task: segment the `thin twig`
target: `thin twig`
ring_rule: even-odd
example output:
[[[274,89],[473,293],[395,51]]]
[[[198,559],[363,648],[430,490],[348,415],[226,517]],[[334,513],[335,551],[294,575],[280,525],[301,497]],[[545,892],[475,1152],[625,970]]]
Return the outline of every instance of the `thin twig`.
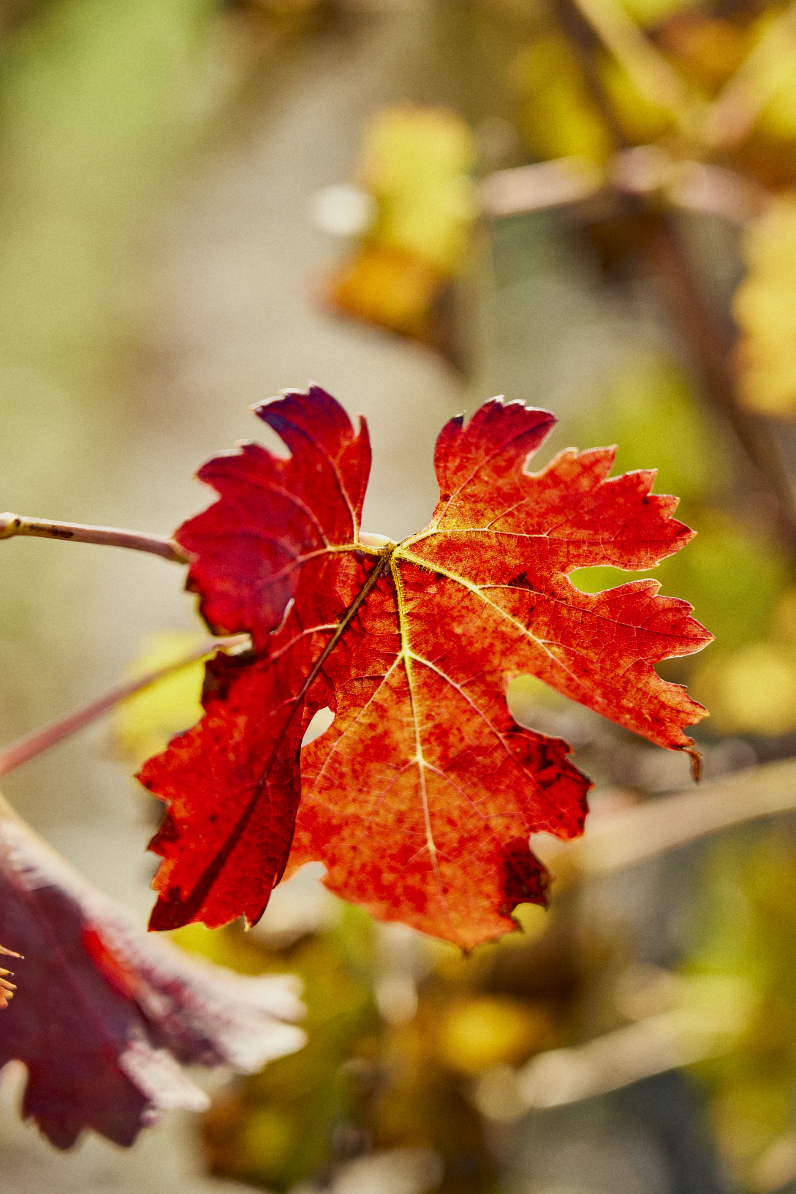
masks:
[[[673,1007],[579,1044],[540,1052],[517,1070],[504,1065],[485,1072],[471,1090],[474,1103],[487,1117],[505,1122],[516,1121],[529,1110],[558,1107],[617,1090],[654,1075],[728,1053],[747,1024],[755,1004],[744,991],[717,992],[714,987],[709,1001]],[[670,974],[665,977],[677,984],[677,976]]]
[[[492,219],[580,202],[598,192],[605,184],[602,172],[591,161],[578,157],[566,157],[549,161],[495,171],[485,176],[480,183],[479,196],[483,215]]]
[[[658,195],[674,205],[690,211],[717,216],[741,226],[765,212],[773,197],[762,187],[731,169],[673,157],[658,145],[649,144],[617,151],[602,170],[587,159],[575,156],[499,170],[486,175],[478,186],[482,213],[491,219],[580,203],[601,192],[609,193],[612,188],[622,194],[639,196]]]
[[[789,76],[793,69],[796,56],[796,3],[792,3],[765,31],[704,115],[703,139],[710,148],[728,148],[737,144],[749,134],[772,95]]]
[[[86,525],[21,516],[9,512],[0,514],[0,540],[19,536],[33,536],[119,547],[152,553],[172,561],[184,564],[190,562],[186,553],[170,537],[106,527]]]
[[[22,737],[0,750],[0,778],[19,766],[87,726],[117,704],[168,675],[202,659],[216,651],[242,647],[250,641],[247,633],[221,638],[209,638],[185,656],[139,677],[118,684],[102,695]]]

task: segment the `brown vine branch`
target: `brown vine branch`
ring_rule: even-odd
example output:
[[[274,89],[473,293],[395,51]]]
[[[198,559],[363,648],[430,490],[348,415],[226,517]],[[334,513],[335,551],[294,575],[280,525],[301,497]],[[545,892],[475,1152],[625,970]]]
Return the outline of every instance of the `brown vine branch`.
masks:
[[[220,649],[225,650],[244,647],[251,641],[246,633],[222,638],[208,638],[184,657],[138,677],[118,684],[102,695],[22,737],[0,750],[0,778],[31,759],[90,724],[117,704],[168,675],[202,659]]]
[[[729,168],[673,157],[658,145],[649,144],[617,151],[609,161],[604,171],[585,158],[567,157],[491,172],[478,185],[482,214],[491,219],[580,203],[602,192],[641,196],[659,196],[664,201],[688,211],[716,216],[742,226],[766,211],[772,200],[771,195],[762,187]]]
[[[172,561],[184,564],[189,562],[189,558],[176,542],[169,537],[108,527],[95,526],[26,517],[7,512],[0,515],[0,540],[20,536],[33,536],[119,547],[151,553]]]
[[[590,815],[585,836],[572,843],[563,844],[551,839],[533,845],[534,851],[555,870],[557,881],[566,882],[582,877],[612,873],[648,860],[726,829],[770,816],[796,811],[796,760],[787,760],[759,766],[750,771],[703,783],[698,790],[691,789],[613,813]]]

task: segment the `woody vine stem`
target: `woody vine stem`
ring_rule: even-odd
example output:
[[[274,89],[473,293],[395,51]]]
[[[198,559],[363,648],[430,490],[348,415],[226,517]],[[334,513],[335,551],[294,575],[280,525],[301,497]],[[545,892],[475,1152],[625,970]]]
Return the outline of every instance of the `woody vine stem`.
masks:
[[[247,633],[223,637],[209,637],[181,658],[137,677],[114,686],[103,694],[25,735],[0,750],[0,778],[93,722],[116,705],[176,671],[207,658],[219,650],[230,651],[245,650],[251,643]],[[0,540],[20,536],[32,536],[119,547],[151,553],[173,562],[187,564],[190,559],[170,537],[141,532],[20,516],[12,513],[0,514]]]
[[[191,562],[185,552],[170,537],[99,526],[95,526],[27,517],[7,512],[0,515],[0,540],[20,536],[40,537],[126,548],[155,554],[174,562],[185,564]]]

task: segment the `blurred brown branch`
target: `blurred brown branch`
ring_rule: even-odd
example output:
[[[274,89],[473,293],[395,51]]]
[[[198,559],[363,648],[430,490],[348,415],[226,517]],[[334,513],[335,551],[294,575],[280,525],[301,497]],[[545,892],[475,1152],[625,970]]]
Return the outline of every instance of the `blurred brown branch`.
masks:
[[[580,202],[601,192],[645,196],[658,196],[675,207],[722,218],[742,226],[768,209],[772,198],[765,189],[739,173],[728,168],[674,157],[659,145],[644,145],[617,151],[603,171],[586,158],[568,157],[493,172],[482,179],[479,192],[483,214],[489,218],[496,218]]]
[[[133,679],[118,684],[102,695],[24,736],[0,750],[0,776],[4,776],[19,766],[87,726],[122,701],[146,688],[172,673],[212,655],[217,651],[243,648],[250,642],[248,634],[219,638],[209,638],[181,658]]]
[[[589,876],[616,872],[728,828],[766,817],[796,810],[796,759],[758,766],[750,771],[733,773],[724,778],[703,783],[700,787],[651,801],[620,812],[590,815],[584,837],[568,845],[551,838],[534,840],[534,850],[555,870],[558,882],[566,882]]]

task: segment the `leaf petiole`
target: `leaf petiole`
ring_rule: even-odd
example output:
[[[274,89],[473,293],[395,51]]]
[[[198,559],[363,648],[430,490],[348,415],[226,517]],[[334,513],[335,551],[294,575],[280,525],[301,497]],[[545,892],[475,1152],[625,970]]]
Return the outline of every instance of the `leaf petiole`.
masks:
[[[100,696],[22,737],[0,750],[0,778],[24,763],[82,729],[119,703],[168,675],[202,659],[220,649],[243,648],[250,640],[246,633],[222,638],[209,638],[184,657],[138,677],[118,684]]]
[[[190,562],[189,556],[170,537],[108,527],[96,526],[26,517],[7,512],[0,515],[0,539],[22,536],[42,537],[126,548],[155,554],[172,561],[185,564]]]

